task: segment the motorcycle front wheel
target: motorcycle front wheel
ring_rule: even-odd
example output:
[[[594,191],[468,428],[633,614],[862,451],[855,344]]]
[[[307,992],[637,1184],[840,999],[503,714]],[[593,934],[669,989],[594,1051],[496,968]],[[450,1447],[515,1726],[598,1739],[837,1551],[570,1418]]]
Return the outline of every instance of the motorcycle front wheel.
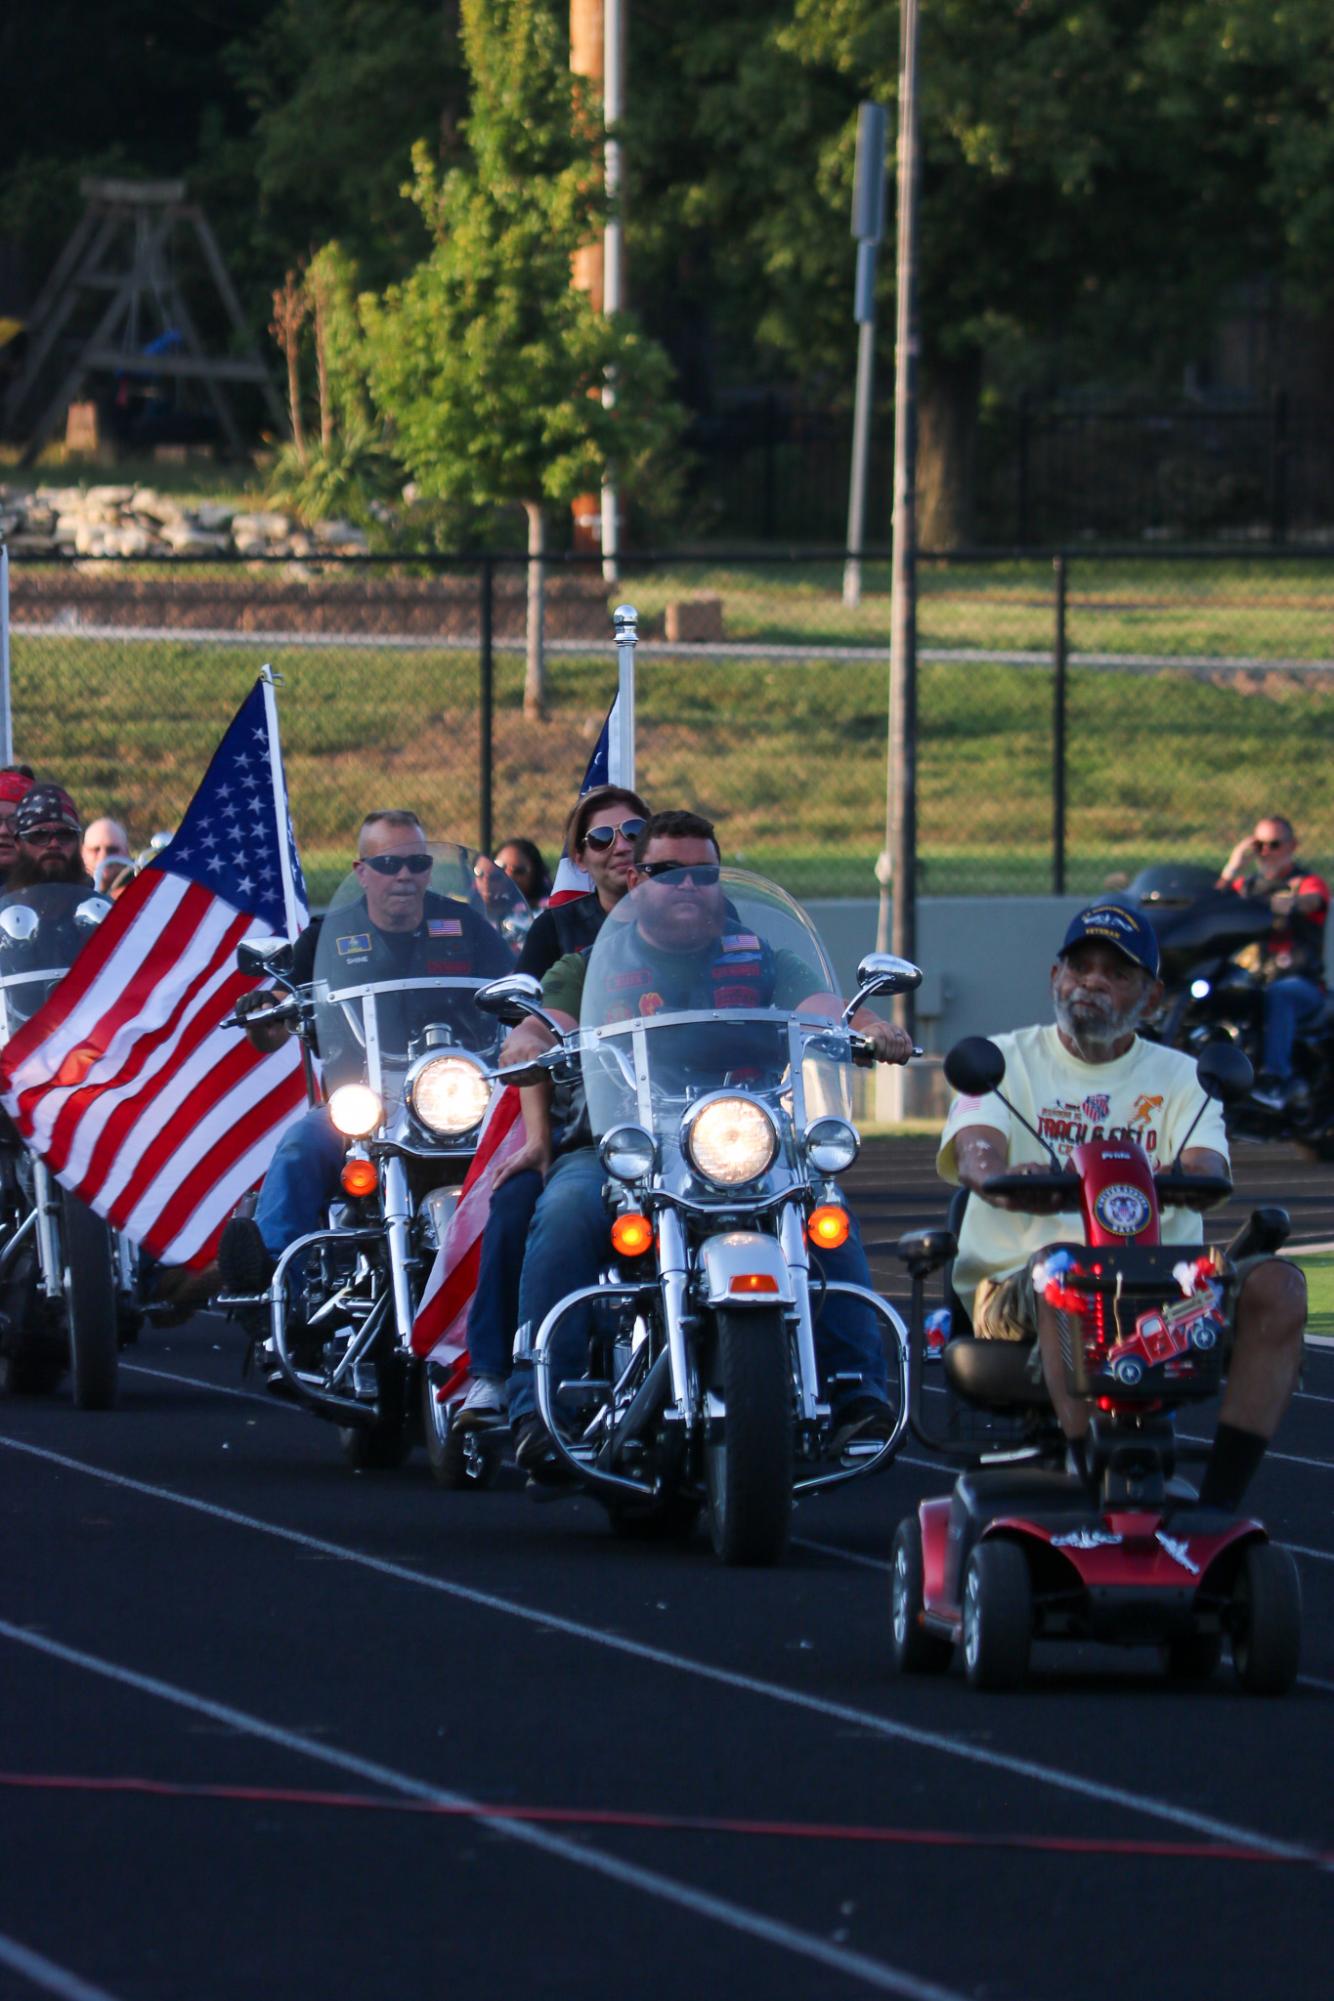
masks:
[[[792,1505],[793,1459],[792,1382],[788,1338],[781,1311],[770,1308],[717,1311],[713,1353],[706,1374],[710,1388],[725,1407],[719,1436],[708,1438],[704,1448],[704,1470],[710,1532],[715,1554],[728,1565],[764,1566],[781,1561],[789,1540]]]
[[[106,1223],[67,1190],[61,1196],[61,1228],[64,1259],[63,1288],[69,1340],[72,1397],[77,1408],[102,1411],[113,1404],[117,1388],[120,1325],[114,1271],[111,1233]]]

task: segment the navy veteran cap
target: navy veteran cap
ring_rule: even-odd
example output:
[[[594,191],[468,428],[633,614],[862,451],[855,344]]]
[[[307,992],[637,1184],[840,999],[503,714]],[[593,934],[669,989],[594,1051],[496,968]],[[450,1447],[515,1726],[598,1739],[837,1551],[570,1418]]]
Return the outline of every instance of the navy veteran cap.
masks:
[[[1159,973],[1159,952],[1157,936],[1151,926],[1134,910],[1118,902],[1109,901],[1095,904],[1076,915],[1069,925],[1058,957],[1063,956],[1082,940],[1091,939],[1109,944],[1156,980]]]

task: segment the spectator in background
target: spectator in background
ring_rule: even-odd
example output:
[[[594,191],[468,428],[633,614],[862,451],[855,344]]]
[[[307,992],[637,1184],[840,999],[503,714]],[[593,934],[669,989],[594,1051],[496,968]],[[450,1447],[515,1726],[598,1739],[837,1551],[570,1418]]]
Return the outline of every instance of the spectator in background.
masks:
[[[72,798],[62,787],[52,784],[32,785],[20,799],[14,823],[18,851],[5,885],[7,892],[45,883],[67,883],[90,886],[80,855],[81,820]]]
[[[1324,1006],[1324,938],[1331,893],[1328,884],[1297,857],[1294,825],[1282,815],[1270,815],[1258,821],[1254,833],[1238,842],[1221,871],[1217,886],[1268,903],[1274,923],[1268,938],[1236,955],[1238,963],[1258,972],[1263,982],[1262,1067],[1253,1095],[1256,1103],[1281,1112],[1302,1090],[1292,1071],[1296,1036],[1319,1020]]]
[[[17,846],[14,825],[19,803],[33,784],[33,773],[29,767],[11,765],[0,769],[0,888],[6,886],[9,873],[17,857]]]
[[[532,910],[542,908],[551,888],[551,880],[540,850],[533,841],[524,837],[510,837],[496,850],[495,859],[521,892]]]
[[[100,817],[89,824],[84,833],[81,852],[84,869],[99,890],[105,890],[111,878],[119,873],[130,860],[129,836],[125,827],[109,817]]]

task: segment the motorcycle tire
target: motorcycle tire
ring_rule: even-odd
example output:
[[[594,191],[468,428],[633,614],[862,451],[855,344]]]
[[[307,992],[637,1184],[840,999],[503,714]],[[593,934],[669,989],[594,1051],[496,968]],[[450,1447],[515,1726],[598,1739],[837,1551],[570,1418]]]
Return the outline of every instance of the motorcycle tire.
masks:
[[[61,1237],[64,1259],[63,1287],[70,1354],[71,1388],[75,1407],[86,1410],[106,1410],[114,1403],[117,1387],[120,1338],[119,1316],[110,1231],[106,1223],[67,1190],[61,1196]]]
[[[721,1436],[704,1445],[704,1466],[710,1534],[716,1556],[728,1566],[767,1566],[782,1560],[789,1539],[792,1509],[793,1453],[792,1375],[787,1331],[779,1309],[755,1308],[747,1310],[719,1310],[715,1317],[715,1341],[709,1376],[710,1386],[725,1404]]]

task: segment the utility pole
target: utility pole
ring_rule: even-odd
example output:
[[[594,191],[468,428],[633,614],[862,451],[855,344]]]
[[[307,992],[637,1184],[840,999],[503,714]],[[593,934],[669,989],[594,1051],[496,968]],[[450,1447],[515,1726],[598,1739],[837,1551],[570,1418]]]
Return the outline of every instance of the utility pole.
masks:
[[[859,330],[846,556],[843,583],[843,604],[856,607],[861,599],[861,555],[864,537],[866,477],[870,443],[875,332],[875,283],[878,246],[883,235],[887,114],[883,107],[865,102],[859,108],[851,233],[858,242],[853,316]]]
[[[604,105],[604,127],[618,129],[624,110],[624,0],[570,0],[570,68],[596,86]],[[573,259],[573,284],[588,294],[595,312],[610,314],[624,309],[624,239],[619,213],[612,214],[601,237],[579,247]],[[618,577],[617,557],[619,541],[618,496],[613,480],[605,480],[599,496],[581,496],[573,503],[576,548],[591,549],[601,544],[603,577],[612,582]],[[622,148],[618,136],[604,139],[604,186],[614,210],[622,183]],[[615,386],[609,380],[600,391],[604,408],[615,404]]]
[[[891,882],[881,886],[881,931],[892,886],[892,951],[906,959],[916,959],[916,505],[915,489],[917,320],[916,309],[917,100],[918,0],[902,0],[899,99],[895,423],[886,846]],[[895,998],[895,1022],[912,1032],[915,1024],[914,995],[908,992]]]

